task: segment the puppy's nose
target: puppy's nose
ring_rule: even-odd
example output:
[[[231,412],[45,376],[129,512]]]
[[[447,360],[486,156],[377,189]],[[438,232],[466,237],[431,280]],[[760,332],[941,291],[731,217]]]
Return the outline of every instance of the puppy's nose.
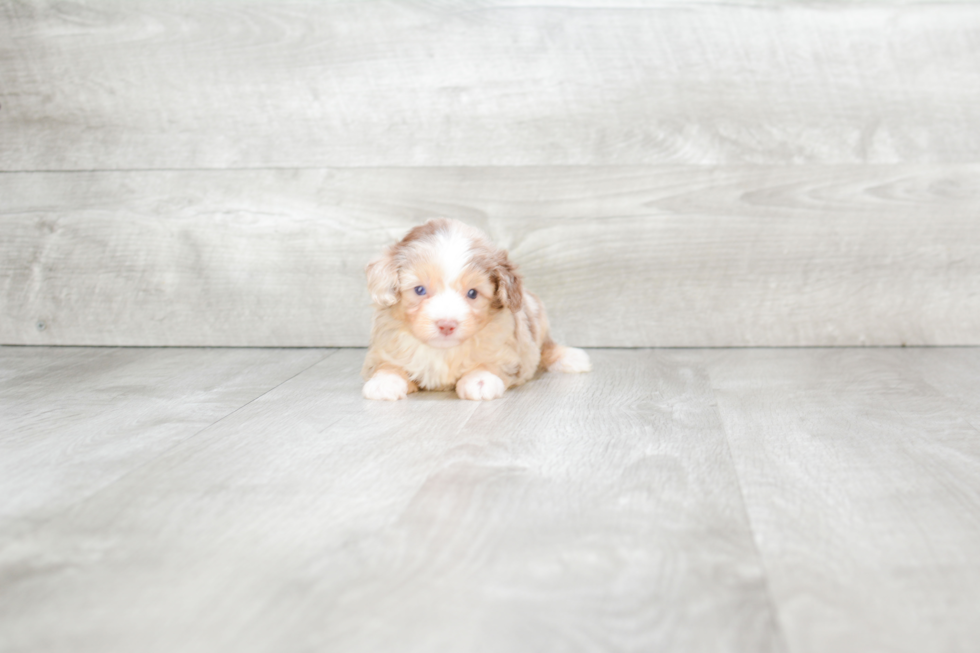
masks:
[[[437,326],[441,335],[446,336],[452,335],[458,326],[458,322],[454,320],[438,320],[435,325]]]

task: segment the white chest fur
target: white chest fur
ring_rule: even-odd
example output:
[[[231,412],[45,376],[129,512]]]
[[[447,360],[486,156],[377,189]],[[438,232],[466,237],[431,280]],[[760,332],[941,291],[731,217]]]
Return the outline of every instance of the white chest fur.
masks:
[[[453,388],[460,377],[481,365],[492,361],[499,366],[512,367],[516,362],[517,352],[514,334],[514,316],[506,311],[502,311],[487,326],[459,345],[446,349],[432,347],[419,341],[407,329],[400,330],[395,339],[394,347],[388,349],[389,362],[405,370],[411,379],[423,389],[432,390],[448,390]]]

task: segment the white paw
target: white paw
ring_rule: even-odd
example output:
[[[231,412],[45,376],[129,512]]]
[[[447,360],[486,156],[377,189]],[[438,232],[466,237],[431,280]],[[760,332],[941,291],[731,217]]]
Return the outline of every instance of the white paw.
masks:
[[[571,347],[561,347],[561,356],[548,367],[548,371],[552,372],[575,373],[579,373],[591,371],[592,367],[588,354],[584,350]]]
[[[461,399],[476,400],[491,400],[501,397],[505,390],[505,385],[502,379],[490,372],[482,370],[476,370],[465,375],[456,383],[456,392]]]
[[[400,376],[389,372],[378,371],[374,374],[371,379],[366,382],[363,387],[363,396],[368,399],[393,401],[406,398],[407,397],[408,385],[407,381]]]

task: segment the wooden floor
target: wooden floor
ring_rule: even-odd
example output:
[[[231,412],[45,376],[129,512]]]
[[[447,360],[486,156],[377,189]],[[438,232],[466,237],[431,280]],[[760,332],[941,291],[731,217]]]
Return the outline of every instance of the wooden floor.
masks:
[[[595,372],[580,376],[546,375],[492,403],[463,402],[446,393],[421,394],[395,404],[363,401],[358,375],[363,349],[0,348],[0,652],[83,652],[524,651],[909,651],[976,651],[980,645],[980,349],[822,349],[592,350]]]

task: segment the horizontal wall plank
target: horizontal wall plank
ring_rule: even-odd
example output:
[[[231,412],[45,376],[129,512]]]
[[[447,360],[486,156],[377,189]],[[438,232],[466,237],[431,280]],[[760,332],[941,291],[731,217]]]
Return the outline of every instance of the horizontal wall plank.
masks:
[[[0,171],[347,166],[934,163],[976,163],[980,149],[980,8],[974,3],[831,3],[547,2],[360,2],[180,0],[163,4],[152,0],[0,2]]]
[[[21,344],[292,346],[356,346],[366,344],[371,310],[363,276],[363,266],[381,247],[435,214],[456,217],[487,230],[523,268],[528,286],[546,301],[557,337],[581,346],[743,346],[980,344],[980,166],[722,167],[360,169],[0,174],[0,343]]]

